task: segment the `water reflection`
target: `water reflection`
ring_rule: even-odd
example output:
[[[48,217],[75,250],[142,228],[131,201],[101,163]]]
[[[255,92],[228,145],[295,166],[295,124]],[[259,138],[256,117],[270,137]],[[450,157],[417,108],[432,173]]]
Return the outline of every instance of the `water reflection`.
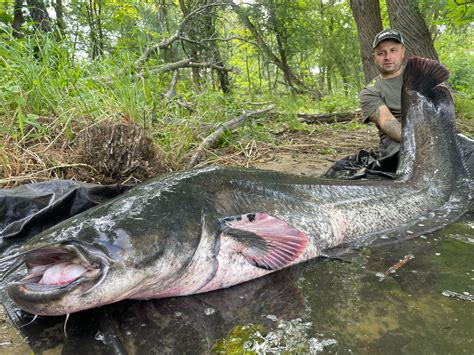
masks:
[[[369,247],[348,255],[345,260],[329,260],[309,262],[236,287],[216,292],[188,297],[146,301],[127,301],[71,315],[66,327],[68,337],[64,337],[64,317],[41,318],[19,329],[28,338],[33,351],[39,352],[54,348],[53,353],[73,354],[108,353],[114,354],[137,353],[180,353],[187,352],[204,353],[252,350],[262,352],[278,349],[291,352],[313,352],[324,351],[342,353],[352,352],[361,353],[455,353],[472,352],[474,342],[473,303],[443,296],[445,290],[474,295],[474,231],[473,214],[433,235],[402,242]],[[409,253],[415,257],[380,282],[377,273],[384,272]],[[31,318],[17,310],[9,309],[17,324],[27,323]]]
[[[226,336],[230,329],[246,324],[259,324],[269,329],[275,324],[276,320],[288,320],[302,316],[306,313],[304,296],[297,284],[304,267],[300,265],[245,284],[221,291],[187,297],[145,301],[127,301],[71,315],[66,325],[67,337],[63,333],[64,317],[48,317],[39,319],[19,330],[29,338],[30,345],[36,353],[63,343],[62,353],[71,354],[99,352],[124,353],[147,353],[151,348],[165,352],[185,352],[191,349],[201,352],[211,352],[214,343]],[[17,310],[17,324],[25,324],[32,318]]]

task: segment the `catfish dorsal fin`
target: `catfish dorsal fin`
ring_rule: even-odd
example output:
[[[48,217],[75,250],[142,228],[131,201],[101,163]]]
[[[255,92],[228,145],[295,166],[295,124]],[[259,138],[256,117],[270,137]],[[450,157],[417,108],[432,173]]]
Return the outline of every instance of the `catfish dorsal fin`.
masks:
[[[249,263],[257,267],[269,270],[276,270],[287,266],[298,258],[306,247],[308,240],[304,232],[295,228],[286,222],[280,219],[261,212],[224,218],[221,220],[223,233],[233,239],[238,247],[236,251],[244,256]]]
[[[449,73],[447,69],[437,61],[430,59],[419,57],[410,57],[405,68],[403,76],[403,86],[404,90],[411,90],[416,91],[425,96],[431,97],[435,87],[445,81],[449,78]]]

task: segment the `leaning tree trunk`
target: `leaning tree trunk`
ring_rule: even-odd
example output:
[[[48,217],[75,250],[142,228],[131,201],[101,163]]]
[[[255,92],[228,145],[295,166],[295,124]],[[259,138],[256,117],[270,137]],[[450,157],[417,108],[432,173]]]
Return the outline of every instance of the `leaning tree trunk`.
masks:
[[[231,0],[223,0],[228,3],[237,14],[245,27],[251,32],[260,50],[266,55],[268,59],[280,69],[284,74],[290,78],[295,92],[300,92],[307,91],[305,84],[300,80],[297,77],[288,65],[285,66],[281,58],[277,56],[266,42],[261,34],[254,24],[250,20],[245,11],[241,6],[235,3]]]
[[[350,0],[350,4],[355,21],[357,26],[360,49],[363,65],[364,74],[366,82],[368,82],[374,78],[378,73],[372,59],[372,53],[373,51],[372,46],[375,35],[382,30],[382,23],[380,15],[380,9],[379,0]]]
[[[407,50],[407,55],[411,56],[415,55],[437,60],[439,59],[433,44],[429,30],[423,18],[415,1],[413,0],[386,0],[391,26],[395,29],[397,29],[402,32],[405,40],[405,46]]]

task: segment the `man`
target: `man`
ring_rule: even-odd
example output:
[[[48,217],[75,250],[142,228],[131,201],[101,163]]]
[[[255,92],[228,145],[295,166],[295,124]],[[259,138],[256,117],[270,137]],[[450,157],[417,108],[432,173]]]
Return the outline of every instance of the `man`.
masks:
[[[364,123],[371,121],[378,127],[380,139],[379,150],[377,157],[364,150],[354,155],[349,156],[335,163],[323,176],[333,178],[364,178],[393,177],[398,164],[398,153],[400,149],[401,133],[401,98],[405,53],[404,40],[401,31],[390,29],[385,29],[377,34],[374,39],[372,57],[379,74],[360,92],[360,101],[362,113],[362,119]],[[473,175],[474,169],[474,141],[462,135],[458,135],[468,167]]]
[[[373,79],[360,93],[360,99],[362,114],[362,119],[364,123],[371,121],[378,127],[380,139],[378,163],[383,171],[392,172],[396,171],[401,138],[401,91],[402,91],[405,50],[403,36],[399,30],[387,29],[380,32],[375,36],[373,44],[373,59],[376,67],[380,74]],[[462,148],[467,165],[472,175],[474,170],[474,141],[458,133],[458,138]]]
[[[362,119],[364,123],[371,121],[378,126],[380,139],[379,152],[377,157],[363,149],[357,154],[349,156],[335,163],[323,176],[330,178],[346,178],[350,179],[365,178],[392,177],[396,170],[401,137],[401,94],[403,82],[403,62],[405,54],[405,49],[402,34],[396,30],[386,29],[377,34],[373,43],[373,52],[372,56],[379,75],[372,80],[360,93],[360,98],[362,114]]]
[[[373,44],[373,59],[377,69],[380,74],[373,79],[360,93],[360,99],[362,114],[362,119],[364,123],[371,121],[378,127],[380,139],[379,154],[380,159],[385,163],[385,170],[395,171],[397,162],[397,154],[400,148],[401,132],[401,95],[403,80],[403,63],[405,55],[405,50],[403,37],[400,31],[390,29],[386,29],[376,35]]]

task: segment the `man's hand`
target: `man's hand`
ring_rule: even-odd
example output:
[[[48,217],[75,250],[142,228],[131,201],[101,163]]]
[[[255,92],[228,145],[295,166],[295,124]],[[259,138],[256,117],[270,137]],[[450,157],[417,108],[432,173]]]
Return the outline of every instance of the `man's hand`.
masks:
[[[392,139],[397,142],[401,142],[401,125],[396,118],[395,118],[386,105],[380,105],[369,117],[369,119],[376,124],[379,129],[380,129]]]

